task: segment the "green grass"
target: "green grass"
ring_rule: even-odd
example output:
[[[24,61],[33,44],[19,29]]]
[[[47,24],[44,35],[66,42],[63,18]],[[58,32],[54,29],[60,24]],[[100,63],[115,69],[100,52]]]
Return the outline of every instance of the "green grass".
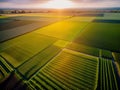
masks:
[[[87,54],[95,56],[99,56],[99,49],[97,48],[92,47],[81,44],[75,43],[74,42],[70,43],[70,44],[66,46],[66,48],[76,51]]]
[[[120,38],[120,34],[119,36],[120,30],[119,31],[120,25],[118,24],[102,23],[92,23],[90,24],[79,34],[77,39],[74,41],[77,43],[81,43],[95,47],[108,50],[113,51],[120,52],[120,46],[119,48],[120,44],[119,40]]]
[[[21,64],[25,61],[27,60],[36,54],[41,51],[45,48],[47,47],[56,41],[56,39],[50,37],[39,35],[41,34],[36,33],[32,33],[34,32],[27,34],[17,37],[6,42],[1,43],[0,46],[1,47],[0,50],[0,55],[2,56],[10,63],[15,67],[19,66]]]
[[[56,46],[53,45],[47,48],[35,55],[31,58],[28,58],[30,59],[19,67],[18,68],[19,72],[23,75],[25,76],[23,77],[30,78],[33,74],[37,73],[35,72],[37,71],[47,63],[56,55],[60,52],[61,48],[60,48]]]
[[[30,79],[30,82],[29,82],[32,87],[36,89],[41,89],[39,88],[47,89],[51,88],[52,89],[72,89],[76,90],[77,89],[87,89],[94,90],[96,88],[97,80],[97,72],[98,62],[97,58],[91,59],[83,58],[78,55],[74,54],[70,52],[63,51],[56,57],[52,60],[37,73],[34,77]]]
[[[116,75],[114,69],[113,64],[111,60],[103,59],[101,58],[99,61],[99,79],[98,86],[99,90],[118,90],[118,85]]]
[[[50,25],[37,30],[34,32],[38,33],[50,36],[57,38],[66,40],[70,41],[74,39],[76,36],[87,24],[86,22],[82,22],[80,23],[76,22],[64,21],[60,21],[62,22],[55,23]]]

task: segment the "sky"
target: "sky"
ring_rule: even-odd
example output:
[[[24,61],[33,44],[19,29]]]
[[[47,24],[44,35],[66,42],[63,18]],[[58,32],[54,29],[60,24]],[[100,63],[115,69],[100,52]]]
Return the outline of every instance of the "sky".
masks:
[[[61,8],[63,4],[63,8],[97,8],[101,7],[99,8],[110,7],[120,7],[120,0],[0,0],[0,8]]]

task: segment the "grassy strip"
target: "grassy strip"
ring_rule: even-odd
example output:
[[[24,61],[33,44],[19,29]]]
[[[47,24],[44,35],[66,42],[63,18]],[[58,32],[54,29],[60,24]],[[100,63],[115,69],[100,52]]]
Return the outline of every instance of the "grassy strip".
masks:
[[[99,49],[97,48],[95,48],[81,44],[79,44],[72,42],[71,44],[67,45],[67,47],[66,48],[77,51],[83,53],[88,54],[94,56],[99,56]]]
[[[70,53],[75,55],[80,56],[80,57],[89,59],[94,60],[96,61],[97,57],[86,54],[78,52],[71,50],[68,49],[64,49],[64,52]]]

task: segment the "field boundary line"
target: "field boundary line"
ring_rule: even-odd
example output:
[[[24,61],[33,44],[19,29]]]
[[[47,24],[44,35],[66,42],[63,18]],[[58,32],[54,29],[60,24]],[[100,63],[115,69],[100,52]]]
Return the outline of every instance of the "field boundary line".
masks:
[[[90,57],[91,58],[98,59],[99,57],[87,54],[76,51],[69,49],[66,48],[62,50],[68,53],[76,55],[81,57],[83,55]],[[86,57],[82,57],[84,58]],[[87,57],[86,58],[89,59]]]

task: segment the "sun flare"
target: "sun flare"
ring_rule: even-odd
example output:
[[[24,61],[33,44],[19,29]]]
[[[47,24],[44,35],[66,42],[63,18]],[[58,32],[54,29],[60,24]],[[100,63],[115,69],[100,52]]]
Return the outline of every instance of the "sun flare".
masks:
[[[52,0],[48,2],[47,2],[41,6],[44,8],[48,8],[59,9],[70,8],[74,6],[74,3],[68,0]]]

